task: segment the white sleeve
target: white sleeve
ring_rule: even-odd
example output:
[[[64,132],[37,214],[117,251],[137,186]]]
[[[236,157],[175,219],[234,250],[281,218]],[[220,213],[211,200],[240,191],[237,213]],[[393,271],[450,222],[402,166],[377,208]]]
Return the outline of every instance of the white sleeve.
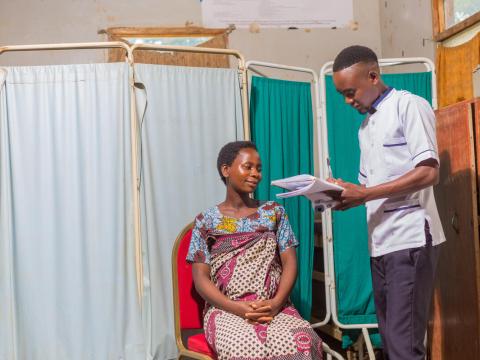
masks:
[[[439,163],[435,127],[435,115],[429,103],[424,99],[414,95],[410,95],[405,100],[402,106],[404,110],[401,114],[401,119],[403,123],[404,134],[411,157],[412,161],[416,165],[421,162],[428,159],[433,158]]]
[[[358,138],[360,150],[360,160],[358,178],[358,182],[363,185],[366,185],[367,181],[367,171],[365,167],[365,162],[362,149],[363,149],[362,144],[362,139],[359,131]]]
[[[365,169],[363,157],[361,152],[360,157],[360,163],[358,177],[358,182],[363,185],[366,185],[367,179],[367,173]]]

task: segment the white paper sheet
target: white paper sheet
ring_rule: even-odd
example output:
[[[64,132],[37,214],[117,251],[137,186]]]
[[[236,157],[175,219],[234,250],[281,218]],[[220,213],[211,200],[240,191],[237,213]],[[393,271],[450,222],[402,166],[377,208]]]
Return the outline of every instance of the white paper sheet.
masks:
[[[301,28],[330,27],[343,27],[348,26],[353,19],[353,0],[297,0],[202,0],[202,7],[203,25],[206,27],[227,27],[232,23],[238,28],[248,28],[253,23],[257,24],[261,27],[273,28],[277,27],[286,28],[292,27]]]

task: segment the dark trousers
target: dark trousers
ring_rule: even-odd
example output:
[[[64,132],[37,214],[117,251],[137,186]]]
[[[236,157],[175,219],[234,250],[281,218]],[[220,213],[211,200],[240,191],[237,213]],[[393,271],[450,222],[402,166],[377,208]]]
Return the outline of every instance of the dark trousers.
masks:
[[[374,296],[380,333],[384,349],[385,358],[389,360],[423,360],[425,356],[425,349],[424,342],[428,320],[434,282],[436,264],[438,257],[438,246],[432,246],[430,233],[427,231],[427,244],[423,247],[401,250],[377,257],[372,257],[371,262]]]

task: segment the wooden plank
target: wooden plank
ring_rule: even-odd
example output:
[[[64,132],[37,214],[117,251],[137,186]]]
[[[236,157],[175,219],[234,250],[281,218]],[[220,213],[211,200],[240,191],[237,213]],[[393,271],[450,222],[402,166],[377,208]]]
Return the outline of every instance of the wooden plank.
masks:
[[[188,26],[183,28],[147,27],[133,27],[109,28],[105,32],[108,36],[109,41],[125,41],[124,37],[166,37],[189,36],[214,36],[210,40],[197,46],[201,47],[218,48],[224,49],[228,48],[228,35],[233,29],[213,29]],[[148,50],[139,50],[134,53],[135,63],[141,63],[184,66],[221,68],[229,68],[230,64],[229,55],[224,55],[177,52],[163,52]],[[124,61],[125,53],[117,49],[110,49],[108,55],[108,62],[120,62]]]
[[[434,34],[433,39],[436,41],[442,41],[466,29],[480,21],[480,12],[478,12],[473,15],[445,30],[445,24],[441,25],[443,30],[438,33]]]
[[[473,100],[472,112],[473,114],[474,137],[476,168],[474,173],[476,178],[474,179],[475,187],[473,217],[473,227],[478,231],[475,231],[473,240],[474,242],[476,262],[476,273],[477,295],[478,315],[477,322],[480,328],[480,232],[479,204],[480,198],[479,188],[480,186],[480,97]],[[480,330],[479,331],[479,339],[480,337]]]
[[[325,274],[323,272],[314,270],[312,273],[312,279],[317,280],[315,281],[325,282]]]
[[[434,36],[435,36],[441,33],[444,29],[444,18],[443,13],[444,15],[443,6],[443,0],[432,0],[432,12],[433,32]]]
[[[332,324],[327,324],[316,329],[340,341],[342,341],[342,333],[341,329],[337,326]],[[314,323],[322,321],[321,320],[317,318],[313,317],[311,319],[311,323]]]
[[[109,37],[118,39],[124,37],[148,36],[153,37],[176,36],[183,36],[181,35],[189,36],[214,36],[221,35],[225,33],[230,33],[232,29],[217,29],[189,26],[184,27],[114,27],[106,29],[105,31]]]
[[[463,359],[480,359],[479,334],[479,303],[478,291],[480,287],[478,279],[478,231],[476,174],[474,137],[471,101],[465,101],[436,111],[437,121],[437,133],[438,147],[441,165],[440,170],[440,181],[434,191],[447,242],[442,245],[437,271],[437,279],[434,291],[433,313],[430,325],[429,351],[432,359],[438,360]]]

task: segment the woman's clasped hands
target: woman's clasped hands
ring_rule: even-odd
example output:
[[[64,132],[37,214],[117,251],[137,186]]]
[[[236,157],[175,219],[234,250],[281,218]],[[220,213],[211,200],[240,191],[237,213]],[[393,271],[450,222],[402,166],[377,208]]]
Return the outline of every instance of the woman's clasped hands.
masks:
[[[246,311],[244,317],[249,323],[254,325],[270,323],[273,319],[281,310],[281,305],[276,302],[276,301],[272,299],[270,300],[259,300],[250,302],[248,311]]]
[[[245,319],[248,323],[256,325],[257,324],[261,324],[270,323],[273,319],[279,312],[281,309],[281,305],[272,299],[270,300],[244,301],[236,301],[236,307],[238,308],[237,315],[238,315]]]

